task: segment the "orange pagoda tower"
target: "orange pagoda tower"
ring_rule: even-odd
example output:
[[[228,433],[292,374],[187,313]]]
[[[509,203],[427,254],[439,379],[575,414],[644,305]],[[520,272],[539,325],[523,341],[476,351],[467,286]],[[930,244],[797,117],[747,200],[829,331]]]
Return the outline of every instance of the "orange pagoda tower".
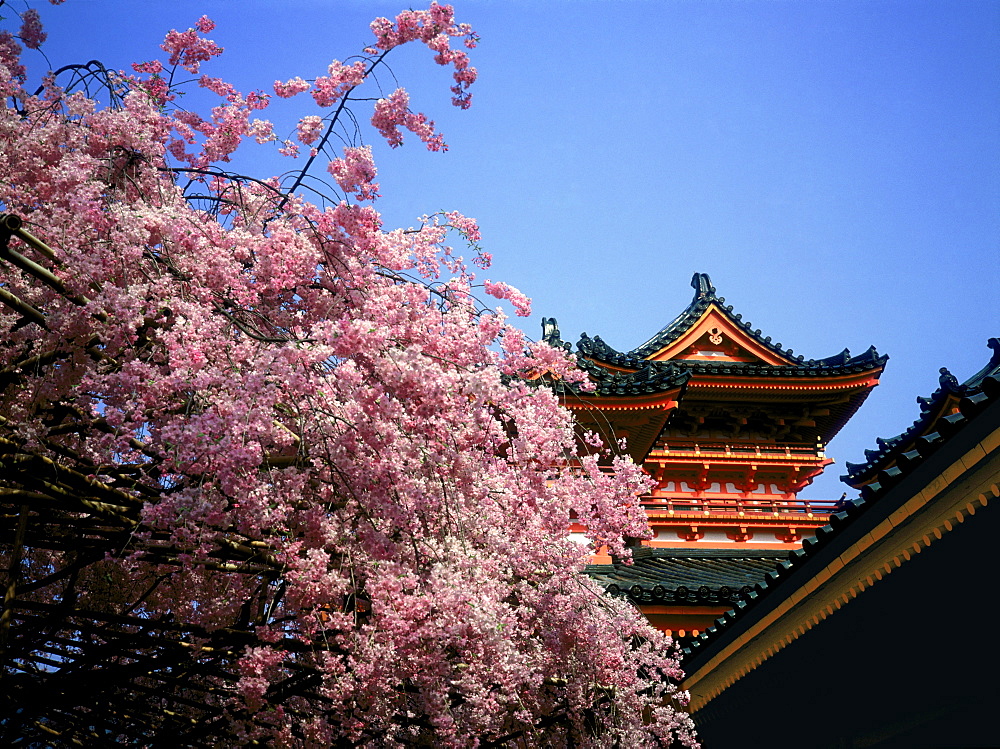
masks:
[[[804,500],[797,495],[832,462],[825,454],[826,445],[854,414],[877,383],[887,359],[872,348],[853,358],[847,350],[828,358],[806,360],[757,331],[718,296],[707,274],[693,275],[694,299],[673,321],[636,349],[620,353],[599,338],[583,335],[575,348],[578,359],[597,387],[594,393],[562,393],[562,402],[573,411],[581,425],[600,433],[610,445],[624,439],[627,452],[657,483],[643,501],[654,537],[633,549],[633,565],[598,556],[587,572],[610,591],[630,597],[658,627],[681,639],[697,635],[719,615],[753,594],[753,587],[821,527],[838,508],[838,500]],[[572,348],[561,340],[554,319],[543,320],[543,338],[552,344]]]

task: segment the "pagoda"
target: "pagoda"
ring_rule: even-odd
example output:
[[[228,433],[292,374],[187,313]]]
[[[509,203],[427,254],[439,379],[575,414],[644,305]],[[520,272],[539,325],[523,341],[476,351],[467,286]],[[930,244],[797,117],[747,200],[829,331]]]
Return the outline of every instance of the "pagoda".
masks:
[[[696,636],[717,617],[751,594],[753,586],[821,527],[838,508],[838,499],[808,500],[798,496],[832,461],[825,456],[826,446],[877,385],[887,359],[872,348],[853,358],[847,350],[823,359],[805,359],[755,329],[717,294],[708,274],[696,273],[691,281],[696,295],[686,309],[646,342],[626,353],[611,348],[598,336],[583,335],[575,348],[578,361],[595,383],[595,392],[559,394],[581,425],[599,433],[612,448],[623,441],[628,454],[656,481],[654,489],[642,500],[654,536],[633,548],[633,565],[597,555],[587,572],[613,593],[630,597],[659,628],[680,639]],[[566,349],[554,320],[543,320],[543,340]]]

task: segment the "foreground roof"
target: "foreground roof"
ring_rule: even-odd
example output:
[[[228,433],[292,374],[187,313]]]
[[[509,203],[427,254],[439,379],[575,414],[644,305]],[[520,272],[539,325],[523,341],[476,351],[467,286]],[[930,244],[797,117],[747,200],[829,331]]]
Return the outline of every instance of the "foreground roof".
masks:
[[[786,561],[780,562],[750,594],[685,648],[686,688],[692,689],[692,707],[696,710],[845,604],[977,513],[1000,494],[997,486],[1000,469],[1000,375],[988,366],[974,378],[957,403],[957,412],[936,419],[933,430],[913,440],[912,449],[899,455],[896,464],[877,473],[877,479],[862,487],[861,498],[850,502]]]

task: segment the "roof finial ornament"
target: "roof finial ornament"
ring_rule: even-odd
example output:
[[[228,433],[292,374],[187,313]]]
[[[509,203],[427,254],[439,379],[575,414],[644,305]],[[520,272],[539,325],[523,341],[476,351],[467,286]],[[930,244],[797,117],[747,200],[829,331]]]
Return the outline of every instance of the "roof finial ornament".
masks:
[[[947,367],[941,367],[939,371],[940,372],[939,383],[941,387],[949,387],[955,389],[957,389],[959,385],[957,378],[951,373]]]
[[[561,346],[561,336],[557,321],[554,317],[543,317],[541,321],[542,329],[542,341],[551,345]]]
[[[992,337],[987,341],[987,345],[992,352],[991,360],[987,366],[992,369],[1000,365],[1000,338]]]
[[[691,284],[696,291],[695,300],[715,295],[715,288],[712,284],[709,275],[704,273],[695,273],[692,279]]]

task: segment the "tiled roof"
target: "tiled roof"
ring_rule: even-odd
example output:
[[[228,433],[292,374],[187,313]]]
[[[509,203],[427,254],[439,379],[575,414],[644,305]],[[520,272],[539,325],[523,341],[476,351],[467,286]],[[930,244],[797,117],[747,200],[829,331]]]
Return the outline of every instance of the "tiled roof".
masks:
[[[684,651],[686,659],[700,663],[716,641],[757,607],[777,596],[780,602],[783,593],[781,583],[825,549],[835,538],[871,513],[893,489],[977,420],[983,412],[1000,401],[1000,373],[988,366],[975,377],[975,386],[969,387],[958,403],[959,412],[940,419],[936,424],[936,430],[914,439],[912,449],[898,455],[897,464],[877,473],[878,480],[862,487],[861,498],[846,502],[844,510],[831,516],[829,524],[817,530],[816,536],[805,540],[802,548],[793,552],[789,560],[778,564],[776,569],[766,574],[747,596],[691,643]],[[866,523],[878,522],[884,511],[875,511]],[[973,434],[995,425],[987,422],[973,430]],[[1000,413],[994,409],[992,418],[1000,420]],[[991,339],[990,345],[996,353],[998,346]]]
[[[591,337],[584,333],[576,346],[580,356],[627,369],[639,368],[652,355],[682,336],[701,317],[711,304],[715,303],[734,325],[742,329],[759,344],[777,355],[795,362],[787,365],[776,365],[736,362],[679,361],[675,362],[697,374],[737,374],[747,376],[833,376],[866,371],[884,365],[889,357],[878,354],[874,347],[853,358],[847,348],[835,355],[821,359],[806,359],[783,347],[742,319],[742,314],[732,312],[733,306],[725,304],[725,298],[717,296],[708,274],[696,273],[691,281],[696,293],[693,300],[681,314],[649,340],[633,350],[623,353],[612,348],[598,336]],[[569,345],[559,340],[558,344],[569,350]]]
[[[846,463],[847,473],[840,477],[842,481],[856,488],[869,481],[880,471],[914,449],[915,440],[935,430],[938,420],[948,417],[946,413],[961,396],[981,391],[985,379],[1000,375],[1000,338],[990,338],[987,344],[992,352],[991,359],[982,369],[963,383],[959,384],[956,378],[944,367],[940,368],[939,387],[930,397],[917,397],[921,413],[909,428],[897,436],[885,439],[876,439],[877,449],[865,451],[865,463]]]
[[[634,396],[661,392],[683,386],[692,377],[689,371],[673,362],[659,362],[637,361],[631,371],[619,372],[602,367],[583,357],[578,357],[577,365],[586,371],[595,385],[596,390],[589,394],[601,396]],[[570,352],[572,348],[571,344],[562,340],[556,318],[542,318],[542,340],[550,345]]]
[[[644,547],[633,550],[633,564],[589,565],[585,572],[612,594],[624,596],[637,603],[707,604],[734,603],[743,599],[779,563],[788,558],[788,551],[754,551],[742,549],[655,549]]]
[[[633,372],[616,372],[597,365],[585,359],[578,359],[578,366],[589,374],[596,387],[594,394],[602,396],[612,395],[621,396],[632,396],[657,393],[683,386],[692,377],[690,372],[669,362],[643,362],[643,366]]]
[[[762,336],[760,329],[754,329],[751,323],[743,320],[741,314],[733,312],[733,306],[725,304],[725,298],[716,295],[716,290],[707,274],[694,273],[691,284],[695,291],[694,298],[687,308],[676,318],[646,342],[628,353],[637,358],[644,358],[667,346],[686,332],[701,316],[711,304],[715,303],[736,326],[743,329],[760,344],[783,358],[803,360],[802,356],[796,357],[791,349],[784,349],[780,343],[773,343],[770,336]]]

